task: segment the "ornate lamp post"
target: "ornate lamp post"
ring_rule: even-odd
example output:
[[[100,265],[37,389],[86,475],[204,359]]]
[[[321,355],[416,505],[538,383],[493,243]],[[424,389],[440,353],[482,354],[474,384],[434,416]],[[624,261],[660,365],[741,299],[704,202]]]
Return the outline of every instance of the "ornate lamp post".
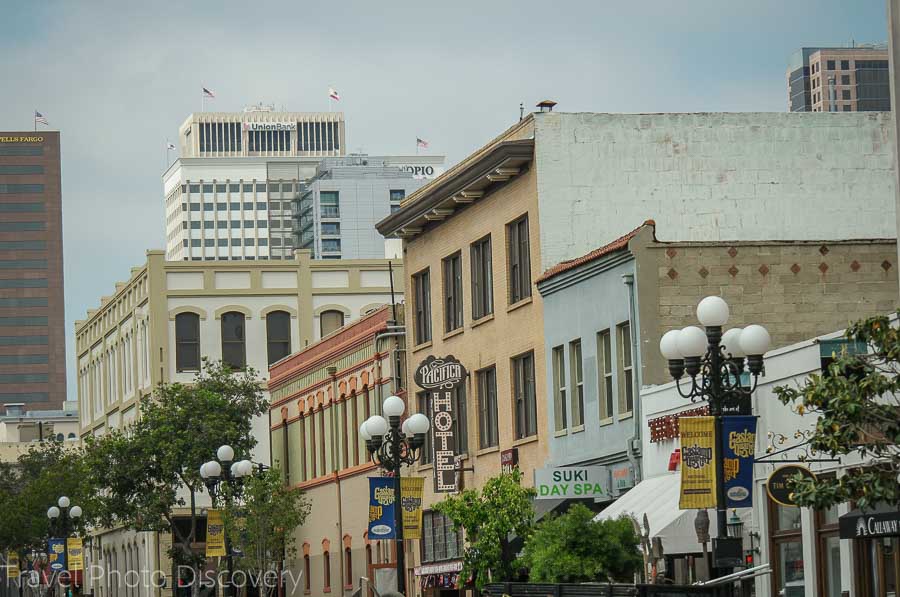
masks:
[[[406,408],[403,400],[396,396],[390,396],[383,402],[383,412],[388,418],[377,415],[372,416],[360,426],[360,437],[365,440],[367,449],[373,461],[394,478],[395,527],[397,551],[397,574],[398,592],[402,594],[406,593],[405,570],[405,556],[402,523],[401,469],[402,465],[411,465],[418,461],[430,424],[428,417],[420,413],[413,414],[401,424],[401,420]]]
[[[718,296],[710,296],[703,299],[697,307],[697,317],[704,329],[694,326],[668,332],[660,339],[660,351],[667,360],[669,373],[676,381],[678,394],[693,401],[708,400],[710,415],[715,417],[715,443],[719,456],[716,460],[717,479],[716,488],[717,537],[713,551],[716,556],[716,543],[727,541],[726,504],[724,485],[723,459],[721,453],[722,418],[726,405],[748,403],[757,386],[758,378],[763,369],[763,356],[771,342],[769,333],[761,325],[750,325],[743,329],[733,328],[722,333],[730,313],[727,303]],[[743,385],[740,378],[746,369],[754,377],[749,387]],[[690,377],[690,387],[684,390],[680,382],[685,373]]]
[[[48,509],[47,514],[49,521],[49,531],[51,539],[55,534],[63,539],[63,552],[67,570],[69,565],[68,556],[68,537],[70,533],[74,531],[75,522],[82,516],[83,512],[81,507],[77,505],[71,505],[70,499],[66,496],[58,497],[57,506],[52,506]]]
[[[253,473],[254,463],[249,460],[234,461],[235,454],[233,448],[228,445],[221,445],[216,452],[216,460],[209,461],[201,466],[200,472],[215,508],[218,501],[224,499],[226,506],[230,507],[235,496],[239,494],[245,477],[249,476]],[[225,546],[228,577],[228,581],[223,588],[223,593],[227,596],[234,595],[233,581],[233,561],[232,546],[228,533],[225,533]],[[259,465],[261,471],[264,465]]]

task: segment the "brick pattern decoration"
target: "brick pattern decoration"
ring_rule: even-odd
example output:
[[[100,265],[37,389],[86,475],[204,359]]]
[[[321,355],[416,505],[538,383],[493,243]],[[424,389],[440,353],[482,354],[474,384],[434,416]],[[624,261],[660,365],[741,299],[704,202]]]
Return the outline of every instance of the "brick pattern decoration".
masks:
[[[784,346],[846,327],[849,322],[865,316],[892,311],[898,307],[897,250],[894,241],[877,240],[871,241],[818,242],[713,244],[709,243],[653,243],[658,272],[660,333],[696,322],[695,307],[704,296],[718,294],[728,301],[732,314],[728,326],[740,326],[755,322],[765,325],[772,335],[774,347]]]

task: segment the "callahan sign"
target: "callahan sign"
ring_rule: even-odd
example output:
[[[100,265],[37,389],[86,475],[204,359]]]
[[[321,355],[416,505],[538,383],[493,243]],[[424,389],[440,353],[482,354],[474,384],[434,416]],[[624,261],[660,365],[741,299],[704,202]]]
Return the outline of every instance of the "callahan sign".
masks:
[[[452,356],[440,358],[430,356],[416,368],[414,377],[418,386],[429,392],[429,406],[433,432],[434,491],[438,493],[453,492],[457,491],[455,437],[456,432],[466,433],[466,430],[456,430],[455,428],[457,387],[465,381],[466,371],[462,364]]]

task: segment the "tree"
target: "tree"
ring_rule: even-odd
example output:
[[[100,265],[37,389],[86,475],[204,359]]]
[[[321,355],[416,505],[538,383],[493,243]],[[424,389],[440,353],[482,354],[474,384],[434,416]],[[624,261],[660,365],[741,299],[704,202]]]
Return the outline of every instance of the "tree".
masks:
[[[632,522],[627,517],[614,520],[593,521],[595,514],[582,504],[575,504],[565,514],[551,517],[539,523],[525,544],[522,564],[529,569],[529,581],[534,582],[561,583],[566,582],[632,582],[635,573],[641,570],[642,560],[639,550],[640,539],[635,533]]]
[[[445,515],[453,522],[455,530],[464,529],[467,544],[461,578],[473,577],[479,591],[489,582],[509,581],[514,575],[514,555],[509,553],[509,535],[527,538],[532,530],[534,516],[531,501],[536,491],[521,486],[521,472],[517,469],[510,473],[505,473],[486,481],[481,491],[468,489],[455,496],[449,496],[435,506],[436,510]]]
[[[845,334],[850,346],[867,345],[869,352],[846,350],[837,355],[822,374],[812,374],[801,387],[777,387],[774,392],[783,404],[792,404],[797,412],[817,415],[818,419],[809,441],[810,449],[837,457],[855,453],[867,461],[863,466],[849,470],[847,474],[838,478],[792,479],[795,498],[798,504],[820,509],[851,501],[864,509],[880,502],[900,505],[900,394],[900,334],[884,315],[857,322],[849,327]]]
[[[197,579],[204,555],[193,551],[191,544],[196,540],[198,519],[195,494],[205,488],[199,470],[201,465],[214,457],[216,448],[224,444],[232,445],[237,455],[248,454],[257,442],[251,432],[252,419],[266,411],[267,406],[254,371],[233,372],[224,364],[205,361],[192,384],[160,384],[154,393],[141,399],[139,419],[126,429],[88,440],[86,451],[88,480],[92,486],[99,488],[95,515],[98,523],[109,528],[120,526],[137,531],[153,530],[174,533],[175,542],[171,552],[174,570],[177,565],[191,566]],[[176,525],[175,508],[187,506],[190,510],[189,525]],[[193,583],[194,595],[199,592],[199,583]]]
[[[283,483],[280,471],[272,469],[246,478],[235,500],[230,507],[225,508],[225,529],[232,542],[243,554],[236,563],[238,568],[245,571],[252,580],[270,593],[275,586],[271,581],[275,576],[281,561],[293,559],[296,554],[294,530],[304,523],[311,509],[310,504],[300,490],[288,487]]]

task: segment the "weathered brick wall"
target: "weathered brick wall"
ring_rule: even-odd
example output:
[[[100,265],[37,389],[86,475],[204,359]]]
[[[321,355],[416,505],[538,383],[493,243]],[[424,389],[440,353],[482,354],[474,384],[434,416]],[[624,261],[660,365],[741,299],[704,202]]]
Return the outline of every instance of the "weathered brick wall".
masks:
[[[658,326],[649,321],[642,322],[642,340],[646,341],[644,354],[657,362],[645,369],[645,384],[666,382],[664,365],[656,347],[649,345],[668,330],[697,324],[696,306],[703,297],[715,294],[723,297],[732,309],[727,328],[755,323],[763,325],[771,332],[774,348],[845,328],[853,320],[893,310],[899,306],[896,242],[882,240],[862,241],[769,243],[650,243],[646,248],[646,260],[639,264],[639,275],[656,277]]]

